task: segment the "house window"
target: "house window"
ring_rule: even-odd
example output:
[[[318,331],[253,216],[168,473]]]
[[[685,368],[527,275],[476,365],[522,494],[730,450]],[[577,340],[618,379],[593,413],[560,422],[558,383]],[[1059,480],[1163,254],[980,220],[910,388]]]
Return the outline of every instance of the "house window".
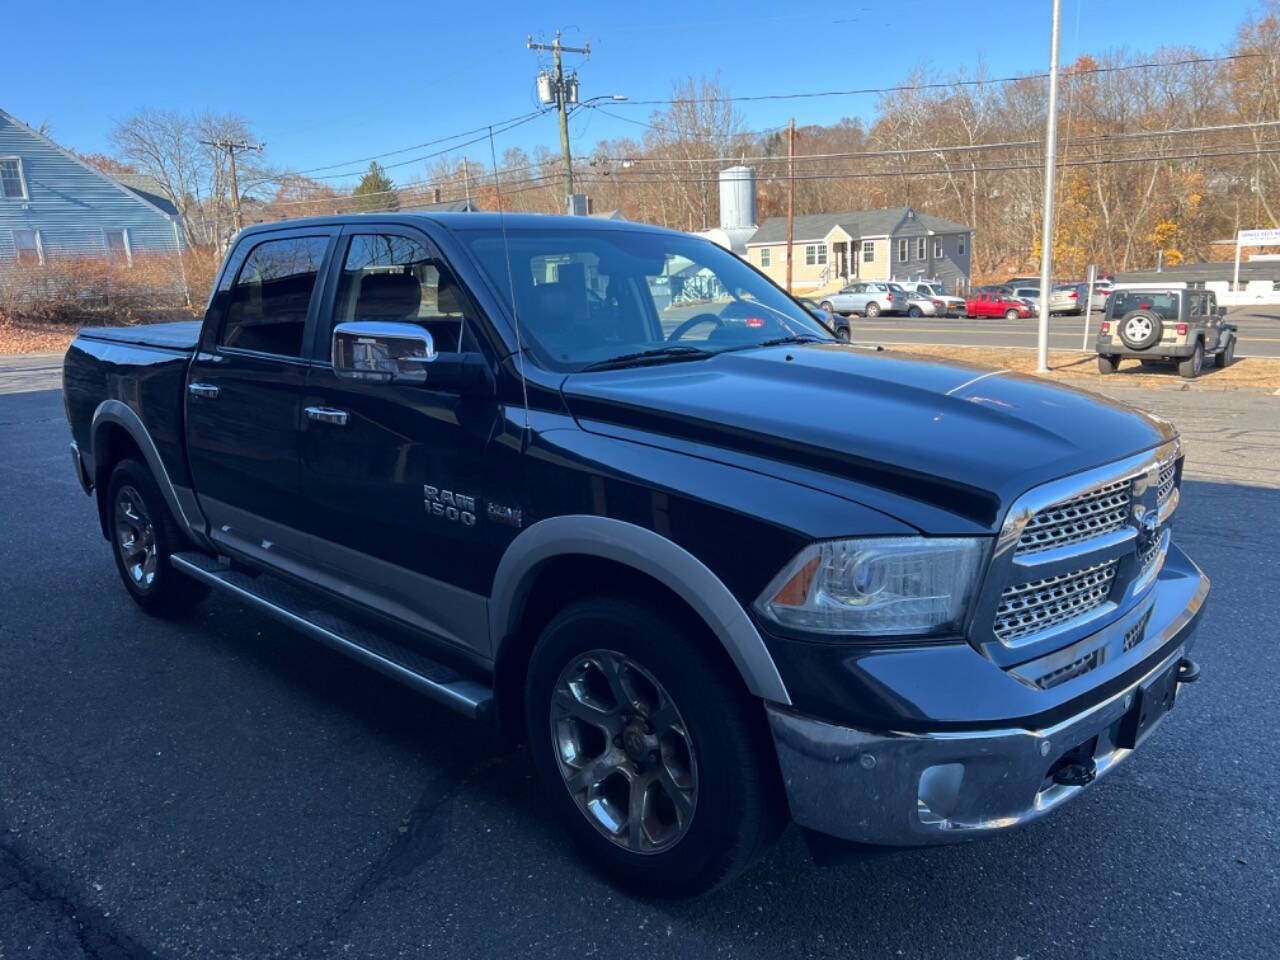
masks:
[[[13,238],[15,246],[17,262],[21,264],[34,266],[43,265],[45,261],[43,248],[38,230],[26,229],[13,230]]]
[[[916,251],[916,259],[922,260],[926,258],[926,238],[924,237],[917,238]]]
[[[114,265],[131,266],[131,252],[127,229],[106,229],[104,233],[107,255],[109,262]]]
[[[765,247],[760,249],[760,266],[766,268],[771,267],[771,248]]]
[[[875,248],[874,241],[867,240],[862,242],[862,261],[865,263],[875,263]]]
[[[900,262],[909,260],[909,240],[905,238],[901,238],[898,242],[898,259]]]
[[[27,192],[20,158],[12,157],[10,158],[0,158],[0,198],[7,199],[27,199]]]
[[[966,240],[965,236],[961,235],[958,241],[958,254],[962,256],[965,254],[966,248]]]
[[[943,254],[943,246],[941,237],[933,237],[933,258],[938,259],[942,258]]]
[[[826,265],[827,261],[827,249],[825,244],[809,244],[804,247],[805,255],[805,263],[808,266],[821,265]]]

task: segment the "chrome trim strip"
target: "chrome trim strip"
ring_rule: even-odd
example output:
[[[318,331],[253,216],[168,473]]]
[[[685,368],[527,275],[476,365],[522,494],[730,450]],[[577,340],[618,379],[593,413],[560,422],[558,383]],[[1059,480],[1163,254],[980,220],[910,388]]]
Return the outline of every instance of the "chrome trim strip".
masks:
[[[225,590],[247,603],[318,641],[367,665],[421,692],[435,700],[471,718],[477,718],[484,704],[492,699],[492,691],[481,684],[467,680],[446,684],[437,683],[371,651],[326,628],[304,618],[189,562],[178,554],[170,557],[171,564],[185,574],[219,589]]]
[[[490,633],[495,659],[502,643],[513,633],[538,567],[544,562],[563,555],[580,554],[613,560],[651,576],[683,599],[700,616],[722,644],[752,693],[778,704],[791,705],[790,697],[769,651],[743,607],[711,569],[674,542],[644,527],[609,518],[591,515],[565,515],[540,521],[525,529],[507,548],[496,572],[491,597]]]
[[[197,512],[194,519],[184,508],[161,457],[145,425],[135,411],[122,401],[109,398],[98,405],[92,418],[90,435],[95,446],[100,425],[104,423],[113,423],[123,428],[135,442],[142,453],[173,516],[199,544],[208,544],[205,535],[206,525],[203,517]],[[93,453],[94,464],[100,463],[99,451],[95,449]]]

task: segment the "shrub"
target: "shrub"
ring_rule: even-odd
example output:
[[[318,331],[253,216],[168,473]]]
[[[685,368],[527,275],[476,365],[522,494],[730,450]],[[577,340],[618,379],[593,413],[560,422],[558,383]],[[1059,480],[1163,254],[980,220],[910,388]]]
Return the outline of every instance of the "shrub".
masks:
[[[45,323],[72,323],[90,320],[98,322],[133,323],[162,318],[189,309],[183,278],[183,262],[173,255],[135,254],[131,264],[115,263],[101,256],[52,257],[42,266],[0,263],[0,311],[14,321]],[[200,280],[207,284],[202,259],[187,256]],[[195,301],[192,289],[193,302],[203,308],[204,300]]]

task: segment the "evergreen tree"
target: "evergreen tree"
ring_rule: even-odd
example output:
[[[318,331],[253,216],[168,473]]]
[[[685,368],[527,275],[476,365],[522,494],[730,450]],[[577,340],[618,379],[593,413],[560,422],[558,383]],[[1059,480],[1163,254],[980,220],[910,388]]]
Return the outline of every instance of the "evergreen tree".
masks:
[[[372,161],[367,172],[353,191],[355,209],[363,211],[376,210],[398,210],[398,200],[395,194],[390,192],[394,189],[393,181],[376,161]]]

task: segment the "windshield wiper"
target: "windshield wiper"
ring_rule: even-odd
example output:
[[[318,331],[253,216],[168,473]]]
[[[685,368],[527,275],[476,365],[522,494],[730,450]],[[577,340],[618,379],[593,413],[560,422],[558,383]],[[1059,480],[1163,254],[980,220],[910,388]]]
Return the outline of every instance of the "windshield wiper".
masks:
[[[820,343],[835,342],[828,338],[824,338],[811,334],[801,334],[797,335],[790,335],[773,338],[751,345],[757,347],[766,347],[796,343],[807,343],[811,342]]]
[[[677,360],[691,360],[714,356],[716,352],[697,347],[684,345],[670,345],[637,352],[624,354],[589,363],[581,368],[581,372],[610,369],[620,367]]]

